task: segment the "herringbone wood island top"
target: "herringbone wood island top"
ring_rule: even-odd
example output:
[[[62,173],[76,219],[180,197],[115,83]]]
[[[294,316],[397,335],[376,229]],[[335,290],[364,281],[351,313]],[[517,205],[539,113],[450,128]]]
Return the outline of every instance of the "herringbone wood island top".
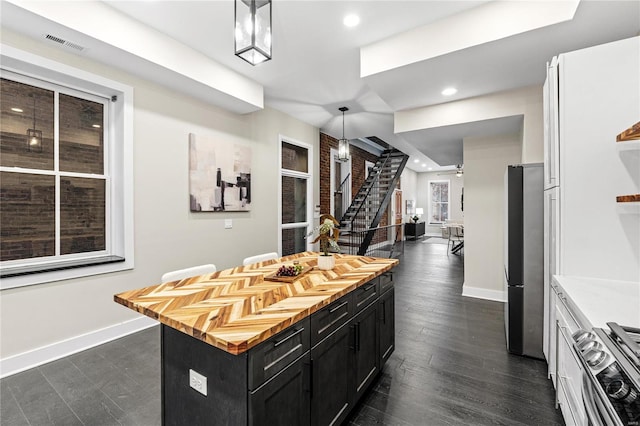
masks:
[[[185,279],[116,294],[113,298],[116,302],[232,354],[242,353],[376,277],[389,270],[399,263],[397,259],[335,254],[336,264],[332,270],[324,271],[316,268],[318,253],[305,252],[290,256]],[[264,277],[276,271],[283,263],[290,264],[295,260],[315,268],[292,283],[265,281]]]

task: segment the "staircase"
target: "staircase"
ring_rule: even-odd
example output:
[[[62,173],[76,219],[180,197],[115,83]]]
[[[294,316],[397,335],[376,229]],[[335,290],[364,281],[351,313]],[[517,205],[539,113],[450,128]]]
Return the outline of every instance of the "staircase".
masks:
[[[409,157],[405,154],[395,149],[390,149],[383,151],[363,184],[357,193],[340,221],[340,237],[339,244],[343,251],[351,254],[366,255],[370,254],[372,243],[377,246],[389,246],[389,252],[388,257],[393,257],[396,242],[389,242],[389,236],[393,229],[393,224],[383,227],[379,227],[380,222],[393,196],[393,190],[396,186]]]

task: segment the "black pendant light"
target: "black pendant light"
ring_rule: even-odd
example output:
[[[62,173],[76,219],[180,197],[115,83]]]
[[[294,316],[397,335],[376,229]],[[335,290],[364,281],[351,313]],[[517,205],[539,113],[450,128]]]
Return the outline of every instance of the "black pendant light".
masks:
[[[271,0],[235,0],[235,55],[255,66],[272,58],[272,4]]]
[[[344,115],[345,111],[349,111],[347,107],[340,107],[339,109],[342,113],[342,121],[343,127],[342,138],[338,142],[338,159],[341,161],[348,161],[350,157],[349,150],[349,144],[348,139],[345,138],[344,133]]]
[[[34,93],[32,96],[34,101],[33,114],[33,128],[27,129],[27,147],[30,152],[42,152],[42,131],[36,129],[36,97]]]

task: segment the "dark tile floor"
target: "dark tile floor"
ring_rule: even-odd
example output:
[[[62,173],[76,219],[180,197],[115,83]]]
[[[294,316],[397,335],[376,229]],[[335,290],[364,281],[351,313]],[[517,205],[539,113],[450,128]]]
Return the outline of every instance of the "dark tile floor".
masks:
[[[550,425],[563,424],[560,413],[554,409],[554,392],[546,376],[546,364],[541,361],[508,355],[505,348],[503,317],[503,304],[462,297],[463,261],[462,256],[446,255],[446,244],[426,244],[421,240],[407,242],[401,264],[396,269],[396,349],[379,378],[348,420],[349,425]],[[39,367],[0,380],[0,425],[134,425],[151,426],[160,424],[160,391],[159,326],[146,330]]]

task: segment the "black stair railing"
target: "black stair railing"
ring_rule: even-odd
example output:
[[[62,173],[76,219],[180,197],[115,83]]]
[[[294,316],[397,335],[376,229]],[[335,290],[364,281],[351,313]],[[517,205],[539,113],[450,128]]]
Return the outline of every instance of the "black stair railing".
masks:
[[[349,253],[354,253],[357,247],[357,255],[365,255],[376,235],[376,241],[384,236],[378,229],[379,224],[392,198],[394,188],[395,188],[408,159],[407,155],[397,150],[385,150],[370,171],[369,175],[353,199],[349,207],[340,221],[343,234],[348,236],[348,241],[342,241],[343,246],[347,243]]]

